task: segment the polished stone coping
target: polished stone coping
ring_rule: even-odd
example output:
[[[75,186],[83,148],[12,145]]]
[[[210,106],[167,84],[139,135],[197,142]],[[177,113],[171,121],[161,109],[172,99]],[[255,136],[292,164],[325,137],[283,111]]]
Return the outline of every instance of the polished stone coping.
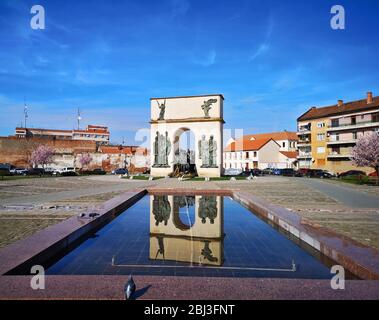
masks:
[[[299,215],[281,207],[268,203],[262,199],[240,190],[203,189],[199,188],[175,189],[151,187],[146,189],[138,189],[124,193],[104,203],[93,210],[100,215],[93,219],[81,219],[75,216],[55,225],[51,226],[0,250],[0,299],[122,299],[122,286],[128,277],[122,276],[64,276],[52,275],[46,276],[47,290],[31,290],[30,285],[31,276],[13,276],[4,274],[23,264],[29,264],[54,256],[82,237],[103,225],[147,194],[194,195],[211,195],[230,196],[252,211],[307,243],[363,279],[379,280],[379,251],[368,247],[323,227],[313,225]],[[351,290],[331,291],[329,280],[279,279],[267,279],[253,278],[249,279],[227,278],[214,278],[135,276],[142,285],[151,285],[153,289],[147,290],[143,297],[154,299],[262,299],[304,299],[353,299],[377,299],[379,295],[379,281],[347,281],[347,286],[351,284]],[[198,286],[207,284],[204,297],[199,293]],[[221,283],[234,289],[227,293]]]

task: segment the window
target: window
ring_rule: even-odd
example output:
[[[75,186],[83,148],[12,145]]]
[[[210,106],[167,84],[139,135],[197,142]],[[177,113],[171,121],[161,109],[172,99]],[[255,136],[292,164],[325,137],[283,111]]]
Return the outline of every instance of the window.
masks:
[[[325,147],[317,147],[317,153],[320,154],[325,153]]]
[[[317,134],[317,141],[324,141],[325,139],[325,134],[323,133],[319,134]]]
[[[317,124],[317,128],[324,128],[325,127],[325,123],[323,122],[318,122]]]
[[[353,135],[353,139],[356,140],[358,137],[358,133],[357,132],[353,132],[352,135]]]
[[[330,137],[330,141],[340,141],[340,137],[339,133],[335,133],[337,134],[332,134]]]
[[[340,154],[340,147],[332,147],[331,155],[332,153],[332,155],[336,155]]]
[[[257,157],[257,153],[258,152],[254,151],[254,157]]]
[[[355,125],[356,123],[356,117],[354,116],[355,117],[351,117],[351,125]]]
[[[334,127],[339,127],[339,119],[332,119],[331,126]]]
[[[249,157],[249,152],[246,152],[246,159],[250,158]]]
[[[282,144],[283,149],[284,148],[285,148],[286,145],[284,141]]]

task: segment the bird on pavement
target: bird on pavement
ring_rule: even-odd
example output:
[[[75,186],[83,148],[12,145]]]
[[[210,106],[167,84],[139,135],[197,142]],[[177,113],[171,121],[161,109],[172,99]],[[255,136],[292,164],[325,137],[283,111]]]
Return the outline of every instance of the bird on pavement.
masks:
[[[125,300],[130,300],[132,296],[136,289],[136,286],[134,281],[131,275],[130,275],[128,280],[126,284],[125,285],[124,290]]]

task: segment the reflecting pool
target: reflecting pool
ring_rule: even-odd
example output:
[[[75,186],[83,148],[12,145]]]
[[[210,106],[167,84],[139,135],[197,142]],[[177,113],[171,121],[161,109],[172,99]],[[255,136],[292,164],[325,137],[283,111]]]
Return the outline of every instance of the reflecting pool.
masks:
[[[331,261],[301,241],[292,239],[283,231],[279,230],[260,218],[231,198],[213,195],[193,196],[171,195],[147,195],[69,252],[49,264],[46,274],[71,274],[76,275],[107,274],[122,274],[176,276],[256,277],[307,278],[325,279],[331,278],[330,269]]]

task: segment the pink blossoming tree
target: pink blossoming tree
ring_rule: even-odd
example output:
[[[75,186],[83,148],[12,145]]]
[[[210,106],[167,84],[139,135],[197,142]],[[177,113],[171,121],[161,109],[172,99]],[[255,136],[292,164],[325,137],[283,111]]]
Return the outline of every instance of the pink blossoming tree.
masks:
[[[50,147],[46,145],[38,145],[32,152],[31,157],[31,161],[34,165],[35,166],[42,165],[43,169],[44,168],[46,164],[52,163],[53,160],[54,150]]]
[[[92,158],[89,154],[82,154],[79,160],[80,163],[82,167],[83,168],[89,165],[93,159]]]
[[[354,165],[361,167],[373,167],[378,175],[379,171],[379,134],[374,132],[373,133],[365,135],[358,139],[356,146],[352,149],[352,160]]]

